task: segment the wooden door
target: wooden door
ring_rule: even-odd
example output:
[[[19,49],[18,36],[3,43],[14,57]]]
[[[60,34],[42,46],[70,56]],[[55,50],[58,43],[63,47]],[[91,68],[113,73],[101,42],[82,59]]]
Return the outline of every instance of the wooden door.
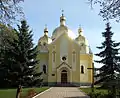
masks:
[[[65,70],[64,69],[61,73],[61,83],[67,83],[67,71]]]

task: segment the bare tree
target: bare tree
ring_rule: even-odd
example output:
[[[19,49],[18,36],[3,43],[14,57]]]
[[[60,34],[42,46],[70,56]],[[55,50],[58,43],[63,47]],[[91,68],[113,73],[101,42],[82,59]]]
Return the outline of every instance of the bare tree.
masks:
[[[99,15],[101,15],[102,16],[104,20],[113,19],[115,19],[118,23],[120,20],[120,0],[87,0],[91,3],[91,7],[93,4],[99,4],[100,6],[100,10]]]
[[[0,23],[7,24],[11,23],[15,20],[17,20],[15,19],[19,16],[20,17],[24,15],[22,9],[23,8],[19,6],[20,1],[25,1],[23,0],[0,0]]]

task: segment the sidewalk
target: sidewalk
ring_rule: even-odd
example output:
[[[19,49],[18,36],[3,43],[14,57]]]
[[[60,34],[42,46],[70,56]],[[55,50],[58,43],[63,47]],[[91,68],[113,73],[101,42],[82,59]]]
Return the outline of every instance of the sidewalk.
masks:
[[[33,98],[90,98],[90,97],[86,95],[77,88],[75,87],[53,87],[48,90],[42,93],[35,97]]]

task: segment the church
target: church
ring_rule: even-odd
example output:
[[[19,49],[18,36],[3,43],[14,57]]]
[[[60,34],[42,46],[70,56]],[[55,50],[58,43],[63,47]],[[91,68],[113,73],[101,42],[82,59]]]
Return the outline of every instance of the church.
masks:
[[[40,61],[38,65],[38,71],[43,72],[42,76],[43,82],[44,85],[53,86],[58,86],[66,84],[66,85],[83,86],[90,86],[93,82],[93,69],[92,71],[93,65],[93,54],[91,50],[87,40],[85,37],[81,28],[82,27],[78,28],[78,36],[75,38],[73,38],[74,34],[68,27],[65,23],[66,21],[66,19],[63,13],[62,14],[60,18],[60,23],[59,27],[55,28],[55,29],[53,32],[51,37],[48,36],[48,30],[46,26],[44,30],[44,35],[41,37],[40,38],[38,42],[38,49],[39,53],[37,57]]]

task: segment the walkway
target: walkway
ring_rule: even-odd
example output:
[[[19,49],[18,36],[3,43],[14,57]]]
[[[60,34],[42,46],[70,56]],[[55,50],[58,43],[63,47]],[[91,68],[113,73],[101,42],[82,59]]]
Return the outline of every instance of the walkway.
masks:
[[[79,90],[78,88],[74,87],[53,87],[51,88],[43,93],[42,93],[35,97],[33,98],[91,98],[89,97]]]

